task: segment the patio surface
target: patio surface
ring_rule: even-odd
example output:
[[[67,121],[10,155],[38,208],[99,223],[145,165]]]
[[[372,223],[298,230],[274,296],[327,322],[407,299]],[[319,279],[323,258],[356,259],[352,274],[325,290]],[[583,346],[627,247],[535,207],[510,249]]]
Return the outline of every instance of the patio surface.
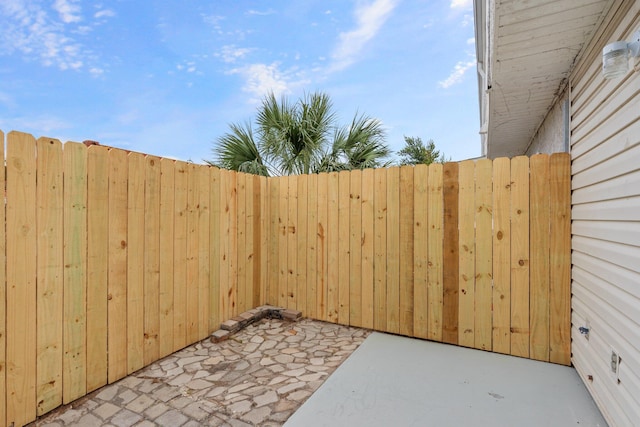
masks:
[[[288,427],[341,426],[571,426],[607,426],[574,369],[567,367],[425,341],[396,336],[305,319],[297,322],[274,319],[264,319],[238,332],[226,341],[214,345],[209,339],[188,347],[151,365],[116,383],[106,386],[71,404],[56,410],[30,425],[43,427],[82,426],[163,426],[180,427],[211,426],[282,426]]]
[[[71,404],[57,409],[30,425],[46,427],[79,426],[86,427],[98,426],[139,427],[156,426],[179,427],[214,426],[280,426],[366,338],[370,331],[304,319],[297,322],[273,319],[264,319],[241,330],[225,341],[215,344],[208,339],[188,347],[149,366],[113,384],[106,386]]]
[[[302,406],[286,423],[284,427],[349,426],[394,426],[398,427],[413,426],[546,426],[603,426],[607,425],[576,372],[573,368],[443,344],[373,332],[365,341]]]

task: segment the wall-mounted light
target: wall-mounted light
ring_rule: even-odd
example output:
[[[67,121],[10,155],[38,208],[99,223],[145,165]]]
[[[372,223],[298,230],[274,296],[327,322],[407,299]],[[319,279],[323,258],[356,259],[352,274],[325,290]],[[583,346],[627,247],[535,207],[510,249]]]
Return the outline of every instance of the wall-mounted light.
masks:
[[[616,41],[605,46],[603,50],[603,75],[605,79],[612,79],[621,77],[625,75],[629,69],[629,58],[640,56],[640,30],[635,32],[630,42],[622,41]]]

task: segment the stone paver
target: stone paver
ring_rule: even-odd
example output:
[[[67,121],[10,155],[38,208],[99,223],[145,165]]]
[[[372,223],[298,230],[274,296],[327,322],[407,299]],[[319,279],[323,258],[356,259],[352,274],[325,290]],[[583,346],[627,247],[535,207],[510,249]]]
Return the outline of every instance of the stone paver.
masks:
[[[201,425],[216,426],[281,426],[291,415],[366,338],[370,331],[305,319],[299,320],[295,312],[282,312],[282,318],[262,318],[252,323],[246,317],[238,316],[222,325],[234,332],[223,337],[219,334],[181,350],[113,384],[106,386],[75,402],[56,410],[31,424],[30,427],[57,427],[101,425],[145,427],[157,426],[192,427]],[[245,329],[237,329],[241,322]]]

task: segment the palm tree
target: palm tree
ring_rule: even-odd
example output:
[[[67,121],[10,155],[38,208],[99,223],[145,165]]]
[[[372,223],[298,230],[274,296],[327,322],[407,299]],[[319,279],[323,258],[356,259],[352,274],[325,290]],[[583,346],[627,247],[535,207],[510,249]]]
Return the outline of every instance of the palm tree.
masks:
[[[250,123],[230,125],[231,131],[218,139],[218,143],[214,148],[215,160],[208,163],[228,169],[263,175],[280,175],[303,174],[375,167],[381,166],[390,152],[384,142],[384,132],[380,121],[361,115],[356,115],[349,126],[343,127],[336,126],[336,117],[329,96],[323,93],[315,93],[305,96],[293,105],[283,96],[279,102],[272,92],[264,98],[258,112],[256,121],[257,129],[254,134]]]
[[[447,160],[444,155],[440,153],[440,151],[436,149],[434,141],[430,139],[425,146],[420,137],[409,137],[405,136],[405,146],[398,153],[401,165],[413,165],[424,164],[428,165],[434,163],[443,163]]]

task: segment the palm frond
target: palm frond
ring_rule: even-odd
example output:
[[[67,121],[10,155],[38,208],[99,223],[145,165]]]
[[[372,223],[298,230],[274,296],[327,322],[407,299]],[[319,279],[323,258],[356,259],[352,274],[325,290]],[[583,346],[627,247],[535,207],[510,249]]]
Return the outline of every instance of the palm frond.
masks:
[[[224,135],[218,139],[218,145],[214,148],[214,152],[216,159],[213,163],[223,168],[237,171],[241,171],[260,175],[269,176],[269,171],[263,161],[254,139],[251,124],[247,123],[244,126],[236,124],[230,124],[231,132]]]

